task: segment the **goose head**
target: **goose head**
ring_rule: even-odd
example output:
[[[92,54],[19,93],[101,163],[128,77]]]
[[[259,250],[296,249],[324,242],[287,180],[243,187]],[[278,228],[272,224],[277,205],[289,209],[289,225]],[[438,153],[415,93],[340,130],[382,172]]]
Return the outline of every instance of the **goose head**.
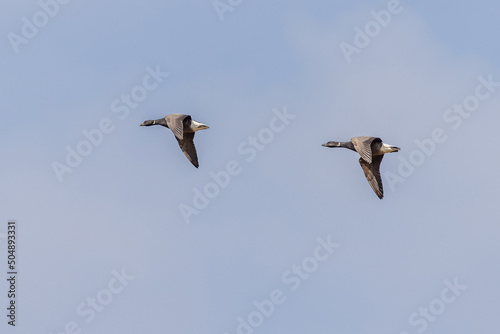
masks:
[[[322,146],[327,147],[340,147],[340,143],[335,141],[329,141],[329,142],[322,144]]]
[[[147,120],[142,123],[141,126],[148,126],[157,125],[161,125],[165,127],[168,127],[165,118],[160,118],[162,119],[152,120]]]
[[[150,126],[155,125],[155,121],[151,120],[147,120],[143,122],[140,126]]]

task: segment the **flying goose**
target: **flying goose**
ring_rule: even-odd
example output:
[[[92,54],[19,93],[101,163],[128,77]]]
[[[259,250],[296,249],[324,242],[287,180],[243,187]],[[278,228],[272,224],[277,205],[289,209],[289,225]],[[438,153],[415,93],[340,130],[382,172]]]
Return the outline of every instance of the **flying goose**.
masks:
[[[383,143],[381,139],[377,137],[361,136],[352,138],[350,142],[340,142],[330,141],[322,145],[326,147],[342,147],[347,148],[356,152],[361,156],[359,162],[370,185],[373,190],[381,200],[383,197],[383,190],[382,181],[380,173],[380,165],[383,158],[384,154],[399,151],[401,148]]]
[[[174,134],[178,142],[181,149],[189,161],[198,169],[199,166],[196,149],[194,143],[194,136],[196,131],[209,128],[208,126],[192,119],[190,115],[186,115],[176,113],[167,115],[163,118],[155,120],[147,120],[142,123],[141,126],[145,126],[160,125],[170,129]]]

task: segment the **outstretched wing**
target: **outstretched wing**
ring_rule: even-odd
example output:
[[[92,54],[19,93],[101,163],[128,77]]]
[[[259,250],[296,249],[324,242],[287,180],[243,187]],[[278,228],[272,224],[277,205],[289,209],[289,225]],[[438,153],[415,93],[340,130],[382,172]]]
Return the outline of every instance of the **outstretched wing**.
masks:
[[[183,139],[179,139],[176,137],[177,140],[181,149],[189,161],[197,168],[199,167],[197,154],[196,149],[194,143],[194,137],[195,133],[193,132],[189,132],[191,133],[184,133]]]
[[[382,181],[380,173],[380,165],[384,155],[378,155],[373,157],[373,163],[368,163],[362,158],[359,159],[359,162],[364,172],[365,176],[371,187],[378,197],[381,199],[383,198],[383,188]]]
[[[187,120],[191,120],[191,116],[187,115],[179,114],[171,114],[164,117],[167,123],[168,128],[173,132],[175,136],[178,140],[182,140],[184,136],[184,121]]]
[[[374,141],[378,141],[381,142],[381,139],[377,137],[361,136],[357,137],[351,138],[351,142],[353,143],[356,150],[364,160],[368,163],[372,163],[372,151],[371,146]]]

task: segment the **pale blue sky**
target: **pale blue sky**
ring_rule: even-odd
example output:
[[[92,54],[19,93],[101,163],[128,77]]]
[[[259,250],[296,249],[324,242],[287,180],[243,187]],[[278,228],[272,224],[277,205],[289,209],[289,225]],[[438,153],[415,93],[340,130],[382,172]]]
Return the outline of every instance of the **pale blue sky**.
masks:
[[[486,1],[400,1],[399,12],[347,61],[340,43],[355,45],[356,26],[362,30],[374,19],[371,11],[387,10],[393,1],[242,1],[220,18],[211,1],[110,1],[103,3],[72,1],[51,8],[53,16],[44,15],[38,1],[2,1],[0,55],[2,102],[0,188],[0,261],[6,263],[5,231],[8,219],[18,220],[19,295],[17,327],[11,328],[2,313],[1,333],[105,333],[321,333],[495,333],[500,305],[498,258],[500,254],[497,133],[500,122],[500,49],[497,42],[499,4]],[[360,135],[378,136],[403,150],[385,157],[382,166],[385,196],[381,202],[367,184],[354,152],[321,147],[328,140],[346,141]],[[201,168],[195,169],[183,156],[169,129],[140,127],[141,122],[177,112],[186,113],[211,127],[195,136]],[[233,160],[239,168],[226,187],[186,223],[178,207],[183,204],[192,206],[195,189],[202,190]],[[53,169],[54,162],[66,164],[67,147],[75,149],[87,139],[83,133],[99,127],[100,122],[108,122],[110,129],[70,173],[63,173],[61,183]],[[271,123],[283,125],[250,162],[240,149],[249,147],[249,137],[265,136]],[[26,23],[34,18],[47,21],[32,38],[23,37]],[[429,141],[436,130],[444,137],[427,156],[416,143]],[[133,94],[141,100],[123,117],[123,96]],[[272,314],[261,316],[256,304],[275,298]],[[453,112],[454,105],[478,102],[471,112]],[[7,305],[7,281],[0,282],[1,305]],[[404,161],[417,161],[410,173],[400,175]],[[155,81],[144,78],[157,69],[168,74]],[[277,112],[291,115],[285,124],[274,120]],[[27,42],[13,46],[13,33]],[[328,238],[337,248],[322,248]],[[141,89],[145,79],[151,90]]]

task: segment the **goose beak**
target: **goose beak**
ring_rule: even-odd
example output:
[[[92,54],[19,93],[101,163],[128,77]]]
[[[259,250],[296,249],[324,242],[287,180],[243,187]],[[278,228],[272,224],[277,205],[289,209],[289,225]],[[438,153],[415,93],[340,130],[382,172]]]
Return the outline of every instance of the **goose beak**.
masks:
[[[398,147],[394,146],[392,146],[392,148],[394,151],[395,152],[400,151],[398,150],[402,150]]]

